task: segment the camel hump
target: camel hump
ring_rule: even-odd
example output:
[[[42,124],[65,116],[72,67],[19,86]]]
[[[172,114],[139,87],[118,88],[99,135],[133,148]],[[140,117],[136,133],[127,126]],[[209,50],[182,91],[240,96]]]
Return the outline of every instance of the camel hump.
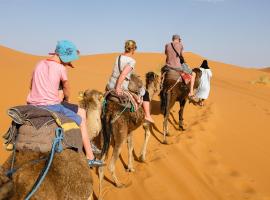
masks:
[[[85,162],[85,157],[82,153],[78,153],[70,149],[66,149],[60,153],[55,154],[55,156],[49,171],[44,180],[33,196],[33,199],[48,199],[52,200],[63,199],[89,199],[93,192],[93,181],[91,171],[86,161]],[[37,179],[45,164],[45,160],[42,160],[42,158],[47,157],[49,153],[40,153],[30,151],[26,152],[16,152],[16,161],[14,166],[16,170],[12,176],[13,180],[14,190],[10,199],[22,200],[27,194],[31,189]],[[2,167],[6,170],[10,168],[10,164],[7,160]],[[40,160],[39,162],[33,163],[33,160]],[[0,199],[2,197],[0,194]]]

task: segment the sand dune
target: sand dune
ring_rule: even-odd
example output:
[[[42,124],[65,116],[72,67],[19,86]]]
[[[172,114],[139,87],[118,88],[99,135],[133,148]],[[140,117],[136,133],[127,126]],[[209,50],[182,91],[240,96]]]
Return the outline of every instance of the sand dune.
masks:
[[[266,68],[261,69],[262,71],[270,73],[270,67],[266,67]]]
[[[269,74],[258,70],[240,68],[236,66],[210,61],[209,65],[213,70],[212,88],[209,100],[203,108],[187,105],[184,116],[187,129],[185,132],[177,132],[175,122],[178,112],[178,105],[174,106],[170,120],[170,133],[173,135],[168,138],[171,145],[160,144],[163,118],[159,111],[159,98],[155,97],[152,106],[153,117],[156,123],[149,145],[146,163],[135,162],[135,173],[126,173],[120,160],[117,164],[117,172],[121,180],[129,185],[127,188],[117,189],[108,181],[104,181],[104,196],[106,200],[115,199],[145,199],[161,200],[165,199],[174,200],[237,200],[246,199],[255,200],[260,199],[265,200],[270,199],[270,151],[268,147],[270,142],[270,128],[269,124],[270,116],[269,85],[252,84],[251,82]],[[25,103],[25,99],[28,91],[30,75],[36,63],[41,57],[24,54],[0,46],[1,86],[1,98],[0,107],[1,125],[0,130],[3,134],[8,128],[10,120],[6,114],[6,109],[12,106]],[[75,63],[76,69],[69,69],[69,76],[72,87],[72,101],[76,102],[78,91],[90,88],[102,91],[110,74],[117,53],[100,55],[84,56]],[[158,72],[165,59],[162,54],[154,53],[137,53],[136,58],[137,62],[136,71],[143,76],[148,71],[152,70]],[[193,53],[185,53],[187,64],[193,67],[198,67],[203,58]],[[139,128],[135,133],[135,154],[139,153],[143,138],[143,129]],[[0,153],[0,164],[6,159],[8,154],[1,148]],[[127,163],[127,150],[124,147],[122,156]],[[97,177],[95,174],[95,191],[98,187]],[[106,172],[107,179],[111,179],[110,174]]]

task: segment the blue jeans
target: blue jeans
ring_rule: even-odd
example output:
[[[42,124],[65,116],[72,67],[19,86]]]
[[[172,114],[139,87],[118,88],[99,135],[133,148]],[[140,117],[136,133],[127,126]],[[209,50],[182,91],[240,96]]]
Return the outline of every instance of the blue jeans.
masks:
[[[71,119],[76,122],[76,123],[79,127],[82,121],[81,117],[77,114],[76,113],[60,104],[56,104],[54,105],[40,106],[40,107],[50,110],[50,111],[57,112]]]

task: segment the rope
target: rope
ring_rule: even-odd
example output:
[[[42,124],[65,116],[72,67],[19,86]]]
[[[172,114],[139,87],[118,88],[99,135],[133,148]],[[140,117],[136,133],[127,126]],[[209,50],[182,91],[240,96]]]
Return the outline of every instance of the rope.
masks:
[[[63,130],[60,128],[56,128],[55,133],[55,138],[53,142],[52,147],[50,152],[49,157],[46,162],[44,167],[29,193],[26,195],[25,200],[29,200],[34,194],[38,189],[46,176],[49,170],[53,160],[55,152],[56,152],[60,153],[63,149],[62,143],[61,143],[64,138],[63,134]]]
[[[13,144],[13,150],[11,164],[10,171],[9,169],[6,174],[10,179],[12,176],[14,172],[15,174],[16,169],[14,169],[14,165],[16,157],[16,137],[15,135],[15,140]]]
[[[171,91],[177,84],[179,81],[180,83],[181,77],[181,75],[177,80],[174,85],[167,90],[167,93]]]
[[[165,78],[165,76],[167,72],[163,72],[161,77],[160,90],[161,92],[163,89],[163,85]]]
[[[112,124],[115,123],[115,122],[123,113],[127,108],[128,104],[129,103],[127,103],[123,110],[119,113],[116,114],[115,119],[114,117],[111,121]]]

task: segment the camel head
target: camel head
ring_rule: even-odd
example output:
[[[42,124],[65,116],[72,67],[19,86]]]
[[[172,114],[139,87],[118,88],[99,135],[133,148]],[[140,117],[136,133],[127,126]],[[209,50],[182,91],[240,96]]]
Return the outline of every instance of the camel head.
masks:
[[[87,111],[87,110],[92,109],[100,109],[102,107],[103,97],[103,93],[100,92],[96,90],[89,90],[89,89],[82,92],[80,92],[81,101],[80,99],[79,104],[79,106]]]
[[[198,68],[194,68],[192,71],[196,73],[196,76],[194,84],[194,89],[197,89],[199,86],[202,73],[200,69]]]
[[[159,75],[153,72],[148,72],[146,75],[146,88],[149,92],[150,94],[151,90],[153,94],[151,95],[153,95],[159,91],[160,87],[160,80]]]

